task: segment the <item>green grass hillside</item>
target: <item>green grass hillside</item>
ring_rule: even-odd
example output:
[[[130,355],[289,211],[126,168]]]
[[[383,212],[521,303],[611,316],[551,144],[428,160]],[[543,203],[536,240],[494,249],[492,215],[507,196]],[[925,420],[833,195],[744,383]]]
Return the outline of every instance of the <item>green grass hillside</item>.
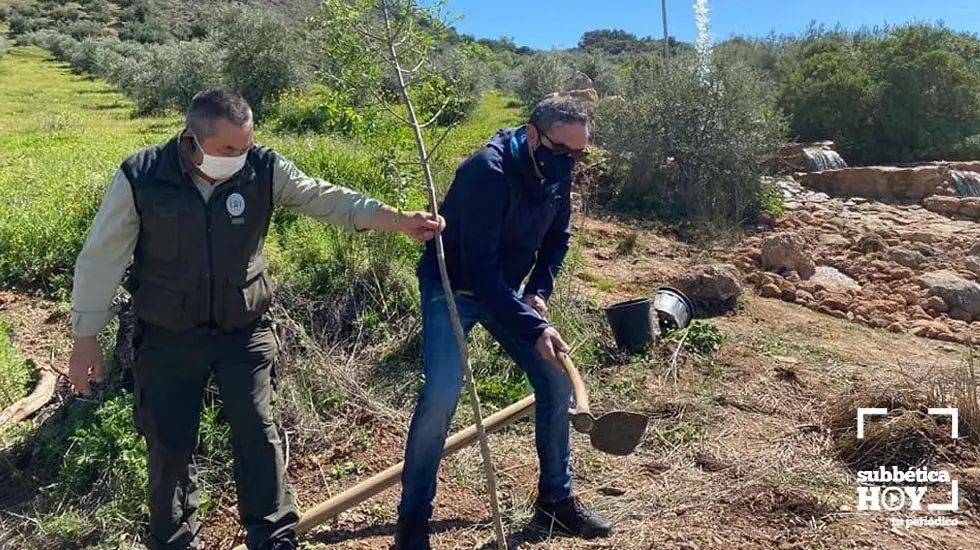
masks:
[[[0,192],[0,290],[38,293],[68,305],[74,263],[105,189],[120,161],[140,148],[166,140],[182,127],[181,114],[169,111],[155,116],[135,116],[135,104],[103,81],[72,72],[70,66],[36,47],[16,47],[0,60]],[[368,347],[354,383],[395,407],[403,407],[418,383],[417,308],[417,288],[413,271],[421,248],[404,236],[387,234],[352,235],[287,211],[277,211],[266,246],[285,309],[317,340],[301,347],[337,346],[361,353]],[[131,396],[124,392],[95,401],[68,400],[56,421],[35,431],[22,429],[6,449],[7,464],[27,464],[26,469],[10,475],[27,485],[31,500],[15,505],[33,520],[15,527],[16,537],[6,542],[58,547],[69,541],[84,541],[86,548],[101,548],[120,533],[138,533],[145,518],[145,449],[132,430]],[[275,120],[256,129],[256,141],[270,146],[292,159],[305,173],[357,189],[404,208],[426,208],[426,199],[410,133],[391,124],[376,132],[344,138],[317,134],[291,135],[275,131]],[[294,433],[294,453],[325,445],[323,434],[339,427],[348,395],[344,385],[325,373],[319,356],[305,357],[287,344],[293,354],[285,364],[278,414],[284,427]],[[446,188],[459,161],[484,143],[499,127],[519,123],[521,116],[508,97],[489,93],[463,125],[453,129],[437,152],[434,169],[440,187]],[[206,517],[215,510],[213,499],[232,493],[228,430],[221,417],[219,400],[209,394],[201,427],[201,473],[206,492],[202,512]],[[482,378],[477,386],[487,406],[496,408],[528,393],[528,385],[484,333],[474,334],[474,362]],[[29,374],[3,333],[0,338],[0,399],[10,401],[26,394]],[[113,326],[103,335],[107,353],[111,351]],[[433,143],[446,129],[433,128],[427,136]],[[569,333],[575,335],[576,324],[569,322]]]

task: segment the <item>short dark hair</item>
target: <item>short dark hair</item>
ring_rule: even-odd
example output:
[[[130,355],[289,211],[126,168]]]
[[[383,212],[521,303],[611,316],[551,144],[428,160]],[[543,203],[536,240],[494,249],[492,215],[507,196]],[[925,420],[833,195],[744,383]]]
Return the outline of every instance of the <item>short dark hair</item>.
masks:
[[[560,94],[548,97],[536,104],[532,110],[529,119],[530,124],[543,131],[548,131],[554,124],[581,124],[588,127],[590,119],[586,106],[578,100],[569,96]]]
[[[200,139],[213,136],[215,123],[220,118],[224,118],[236,125],[244,125],[252,120],[252,112],[250,106],[242,96],[220,88],[214,88],[199,92],[193,97],[187,112],[185,121],[186,127]]]

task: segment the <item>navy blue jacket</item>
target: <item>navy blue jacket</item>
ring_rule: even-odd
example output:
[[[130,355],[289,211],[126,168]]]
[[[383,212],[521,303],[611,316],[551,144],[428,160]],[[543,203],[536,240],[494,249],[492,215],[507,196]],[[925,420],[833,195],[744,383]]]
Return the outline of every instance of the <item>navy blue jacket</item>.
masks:
[[[524,127],[500,129],[484,147],[465,160],[459,167],[440,209],[447,223],[442,235],[450,280],[454,291],[470,291],[495,320],[530,342],[534,342],[548,325],[516,293],[530,272],[523,294],[536,294],[546,300],[551,296],[555,279],[566,255],[571,234],[571,174],[559,181],[542,180],[537,176],[529,154]],[[439,281],[439,276],[434,239],[428,242],[418,266],[418,275]]]

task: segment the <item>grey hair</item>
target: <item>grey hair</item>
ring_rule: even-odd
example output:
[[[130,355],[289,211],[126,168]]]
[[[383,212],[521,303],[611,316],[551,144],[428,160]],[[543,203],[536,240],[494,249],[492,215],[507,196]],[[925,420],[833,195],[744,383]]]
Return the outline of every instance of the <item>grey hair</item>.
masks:
[[[590,118],[587,108],[583,103],[569,96],[560,94],[546,98],[534,106],[529,117],[529,123],[542,131],[547,131],[556,124],[579,124],[589,126]]]
[[[252,120],[252,111],[246,100],[238,94],[221,89],[209,89],[197,93],[193,98],[187,111],[185,123],[187,128],[200,140],[214,135],[216,121],[220,118],[224,118],[234,124],[241,126]]]

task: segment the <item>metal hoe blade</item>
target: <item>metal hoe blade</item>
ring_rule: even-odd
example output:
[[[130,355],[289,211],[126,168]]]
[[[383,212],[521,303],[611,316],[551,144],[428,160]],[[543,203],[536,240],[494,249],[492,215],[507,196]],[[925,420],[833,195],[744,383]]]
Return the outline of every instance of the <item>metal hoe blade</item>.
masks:
[[[595,449],[614,455],[624,456],[633,452],[640,443],[648,425],[648,417],[642,414],[624,411],[612,411],[596,418],[590,434],[591,443]]]
[[[590,435],[590,441],[595,449],[614,455],[624,456],[633,452],[643,438],[648,424],[648,417],[642,414],[623,411],[615,411],[602,415],[597,418],[590,412],[573,411],[571,415],[571,422],[576,431]]]

